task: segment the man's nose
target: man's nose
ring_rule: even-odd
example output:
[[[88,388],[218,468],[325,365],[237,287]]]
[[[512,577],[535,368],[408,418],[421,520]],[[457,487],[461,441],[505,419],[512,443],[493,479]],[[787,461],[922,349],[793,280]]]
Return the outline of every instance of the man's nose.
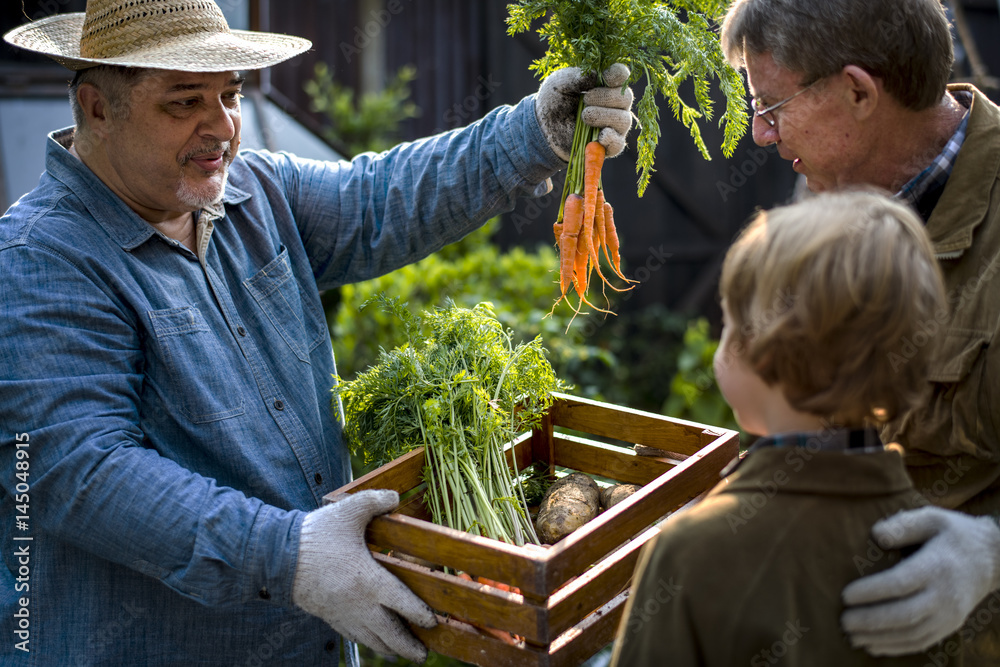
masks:
[[[772,126],[761,117],[754,114],[752,117],[752,134],[754,142],[758,145],[764,147],[778,142],[778,134],[776,126]]]
[[[201,125],[201,133],[221,141],[231,141],[235,135],[235,117],[239,116],[239,109],[228,108],[220,99],[208,109]]]

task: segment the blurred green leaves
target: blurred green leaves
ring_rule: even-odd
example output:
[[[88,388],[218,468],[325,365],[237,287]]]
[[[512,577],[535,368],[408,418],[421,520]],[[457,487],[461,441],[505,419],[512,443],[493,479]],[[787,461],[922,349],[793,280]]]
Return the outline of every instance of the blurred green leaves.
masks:
[[[324,128],[324,136],[334,145],[348,152],[348,157],[367,151],[381,152],[394,146],[399,140],[399,129],[402,121],[419,116],[421,110],[409,99],[411,94],[409,84],[416,79],[416,67],[409,65],[400,68],[381,91],[356,96],[354,90],[334,80],[333,74],[325,63],[321,62],[315,66],[314,78],[306,82],[304,89],[311,99],[311,110],[325,115],[330,123]]]

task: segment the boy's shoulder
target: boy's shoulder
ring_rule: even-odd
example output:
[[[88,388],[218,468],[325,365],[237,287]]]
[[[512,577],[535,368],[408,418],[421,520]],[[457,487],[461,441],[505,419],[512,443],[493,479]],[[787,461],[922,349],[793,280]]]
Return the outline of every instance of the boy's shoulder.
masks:
[[[653,556],[696,576],[698,571],[742,573],[754,557],[796,552],[841,553],[866,545],[871,524],[898,511],[926,505],[926,501],[914,488],[896,451],[860,454],[791,448],[768,447],[751,453],[734,472],[721,481],[701,502],[663,522]]]

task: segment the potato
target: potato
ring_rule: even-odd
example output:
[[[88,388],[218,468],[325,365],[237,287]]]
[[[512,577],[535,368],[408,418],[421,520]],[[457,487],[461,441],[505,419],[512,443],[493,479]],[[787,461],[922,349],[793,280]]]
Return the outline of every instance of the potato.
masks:
[[[541,502],[536,522],[536,530],[541,541],[547,544],[553,544],[597,516],[599,509],[600,489],[594,480],[582,473],[573,473],[556,481],[547,491]]]
[[[641,486],[633,484],[615,484],[601,490],[600,499],[601,508],[605,510],[610,508],[629,497],[641,489]]]

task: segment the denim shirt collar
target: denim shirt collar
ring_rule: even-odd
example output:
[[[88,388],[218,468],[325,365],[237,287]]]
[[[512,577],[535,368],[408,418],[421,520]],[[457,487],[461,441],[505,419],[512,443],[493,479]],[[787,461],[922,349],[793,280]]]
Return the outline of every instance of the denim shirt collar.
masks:
[[[158,233],[155,228],[137,214],[79,159],[68,151],[74,140],[75,128],[71,126],[49,133],[46,146],[46,171],[77,195],[107,234],[126,251],[133,250]],[[241,203],[251,198],[251,194],[236,187],[227,181],[221,202],[213,207],[207,207],[198,212],[200,220],[212,221],[225,217],[225,206]]]

